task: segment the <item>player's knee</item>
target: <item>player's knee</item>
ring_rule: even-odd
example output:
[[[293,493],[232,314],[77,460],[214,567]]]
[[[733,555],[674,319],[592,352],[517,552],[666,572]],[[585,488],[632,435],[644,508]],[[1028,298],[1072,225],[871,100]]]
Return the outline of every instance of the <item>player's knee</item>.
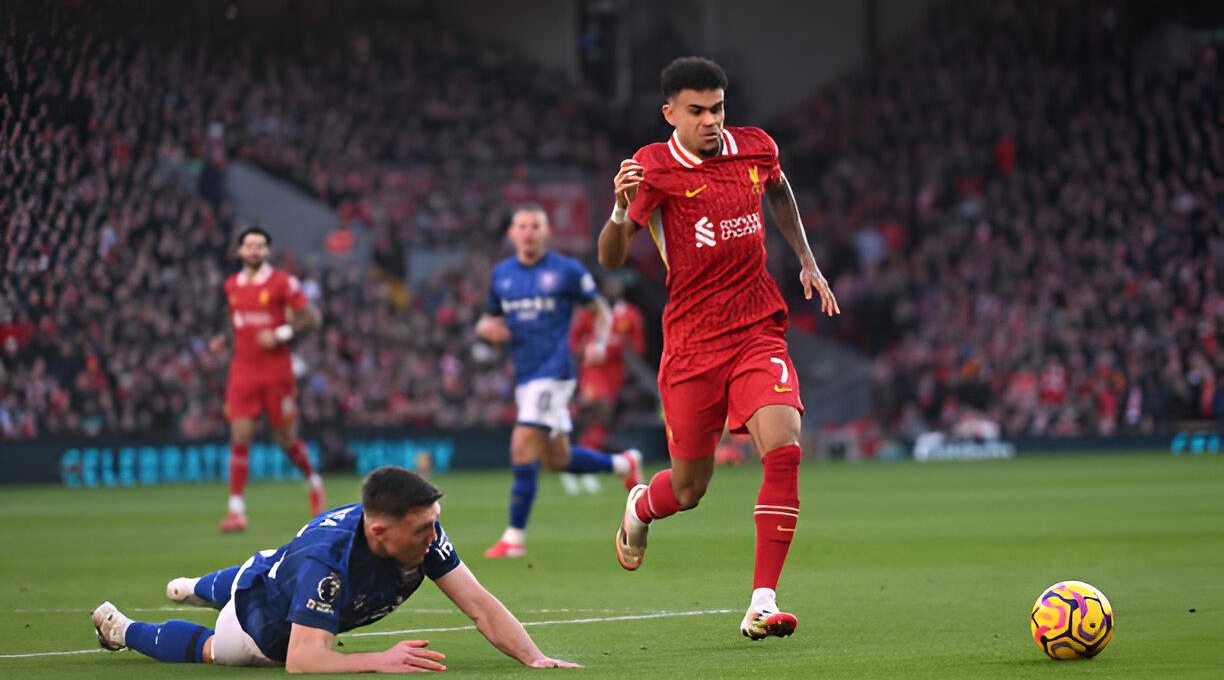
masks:
[[[706,493],[707,486],[694,484],[684,486],[676,490],[676,494],[677,500],[682,510],[689,510],[695,508]]]

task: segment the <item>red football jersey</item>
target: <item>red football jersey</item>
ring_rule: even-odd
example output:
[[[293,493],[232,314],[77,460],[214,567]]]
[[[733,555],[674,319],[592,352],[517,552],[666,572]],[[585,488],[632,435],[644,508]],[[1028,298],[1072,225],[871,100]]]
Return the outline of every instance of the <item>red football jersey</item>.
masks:
[[[767,271],[762,201],[763,190],[782,181],[777,146],[770,136],[756,127],[724,128],[721,154],[703,159],[683,149],[675,133],[666,143],[654,143],[639,149],[633,158],[643,166],[643,179],[628,214],[636,224],[648,228],[667,270],[666,283],[669,300],[663,315],[665,352],[684,353],[721,349],[739,342],[737,331],[775,315],[784,320],[788,310],[775,282]]]
[[[230,372],[230,380],[246,376],[277,377],[292,375],[290,349],[284,343],[267,350],[259,345],[255,337],[260,330],[271,329],[286,323],[286,308],[301,311],[307,305],[308,301],[297,278],[266,264],[249,280],[242,271],[227,278],[224,286],[234,333],[234,349]]]
[[[609,387],[613,398],[625,380],[625,367],[624,352],[626,348],[640,356],[645,352],[644,320],[639,308],[621,299],[612,306],[612,323],[608,338],[606,359],[598,364],[580,365],[580,384],[592,381]],[[590,342],[594,334],[594,316],[586,307],[578,309],[570,336],[570,347],[580,361],[586,344]]]

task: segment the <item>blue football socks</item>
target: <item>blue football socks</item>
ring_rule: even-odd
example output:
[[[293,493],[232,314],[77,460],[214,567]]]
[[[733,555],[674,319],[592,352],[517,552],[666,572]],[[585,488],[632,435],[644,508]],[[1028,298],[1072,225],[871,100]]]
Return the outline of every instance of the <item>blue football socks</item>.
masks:
[[[221,609],[229,600],[231,595],[233,583],[240,569],[238,565],[201,576],[193,589],[195,595],[211,602],[215,603],[216,608]]]
[[[202,625],[182,620],[171,620],[160,624],[132,622],[127,629],[125,636],[126,647],[163,662],[178,663],[202,663],[204,644],[214,631]]]
[[[611,472],[613,468],[613,459],[612,454],[603,453],[583,446],[573,446],[571,450],[571,461],[565,472],[575,473]]]
[[[539,463],[512,465],[513,477],[509,507],[509,526],[518,529],[525,529],[534,501],[538,487]]]

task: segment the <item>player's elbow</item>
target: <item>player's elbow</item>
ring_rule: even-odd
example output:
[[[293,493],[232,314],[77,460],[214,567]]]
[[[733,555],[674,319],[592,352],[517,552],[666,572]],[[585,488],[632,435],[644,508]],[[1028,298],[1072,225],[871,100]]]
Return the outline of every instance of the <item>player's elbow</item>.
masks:
[[[302,659],[302,655],[288,654],[284,666],[286,672],[294,674],[302,674],[312,672],[310,665]]]
[[[623,250],[614,252],[610,249],[600,248],[598,252],[598,261],[601,267],[605,269],[613,269],[621,267],[625,262],[626,258],[626,254]]]

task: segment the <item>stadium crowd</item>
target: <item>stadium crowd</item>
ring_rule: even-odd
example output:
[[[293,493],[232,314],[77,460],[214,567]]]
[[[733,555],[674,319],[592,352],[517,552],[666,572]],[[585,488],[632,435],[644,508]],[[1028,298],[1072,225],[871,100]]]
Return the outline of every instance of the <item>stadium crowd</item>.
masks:
[[[504,252],[500,229],[509,205],[531,197],[531,176],[541,168],[603,176],[629,151],[589,89],[567,86],[507,51],[475,45],[436,20],[355,23],[338,37],[326,26],[253,40],[240,31],[203,33],[171,43],[152,29],[121,28],[70,4],[45,16],[11,9],[0,27],[0,219],[4,227],[0,300],[0,438],[121,434],[221,436],[225,357],[207,351],[207,338],[224,328],[221,282],[235,267],[232,238],[241,224],[219,187],[228,159],[241,158],[295,183],[374,233],[376,269],[282,256],[275,263],[300,275],[324,312],[324,329],[300,340],[301,408],[305,424],[462,426],[510,423],[513,380],[504,362],[473,354],[472,328],[481,306],[491,263]],[[985,414],[1010,434],[1063,435],[1158,431],[1181,419],[1224,417],[1219,265],[1224,206],[1218,59],[1205,48],[1179,62],[1138,53],[1134,20],[1107,3],[1003,2],[939,5],[921,26],[858,73],[835,82],[767,127],[778,137],[817,252],[846,312],[837,322],[818,322],[810,306],[792,299],[796,324],[864,351],[875,363],[874,417],[883,429],[909,437],[925,428],[951,426],[967,412]],[[462,257],[418,286],[398,286],[406,250],[445,246]],[[224,143],[210,133],[210,123],[224,127]]]
[[[2,81],[4,171],[0,215],[5,225],[6,290],[0,305],[0,436],[14,438],[105,433],[201,436],[221,435],[225,358],[208,352],[206,340],[225,326],[220,284],[236,267],[232,238],[242,226],[220,188],[228,157],[247,160],[302,187],[338,211],[344,227],[359,221],[374,233],[376,268],[369,271],[282,253],[276,264],[300,275],[324,311],[325,329],[295,347],[302,365],[301,410],[307,424],[459,426],[510,422],[513,376],[497,355],[473,358],[471,329],[483,301],[490,263],[503,254],[501,223],[511,204],[533,198],[526,164],[559,172],[606,166],[612,157],[608,137],[595,131],[587,91],[562,91],[560,83],[508,52],[466,44],[455,31],[427,17],[393,25],[361,17],[341,41],[325,40],[325,18],[309,26],[317,42],[289,32],[253,35],[224,28],[169,45],[154,30],[169,20],[164,13],[139,26],[116,26],[116,16],[69,6],[46,16],[12,12],[6,20]],[[386,282],[402,275],[405,250],[446,245],[462,258],[410,290]]]
[[[908,435],[984,418],[1009,435],[1058,436],[1161,432],[1180,421],[1224,418],[1224,356],[1219,351],[1224,315],[1220,270],[1224,249],[1224,150],[1221,144],[1221,66],[1212,47],[1167,49],[1142,16],[1124,15],[1112,3],[1004,2],[942,4],[930,13],[921,28],[878,57],[869,69],[834,83],[782,118],[782,144],[801,196],[814,242],[834,251],[823,256],[846,314],[829,332],[873,358],[875,417],[884,432]]]

